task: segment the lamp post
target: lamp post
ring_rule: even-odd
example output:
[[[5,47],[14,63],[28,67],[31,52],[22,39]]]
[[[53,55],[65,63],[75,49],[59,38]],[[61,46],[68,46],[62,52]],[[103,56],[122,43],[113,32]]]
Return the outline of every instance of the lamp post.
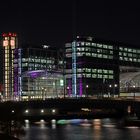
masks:
[[[110,83],[109,87],[109,91],[108,95],[110,98],[111,92],[112,85]]]
[[[69,86],[67,86],[67,95],[69,95],[70,97],[69,90],[70,89]]]
[[[134,85],[133,84],[133,88],[134,96],[134,101],[135,99],[135,90],[136,86]]]
[[[114,84],[114,86],[113,90],[114,88],[113,93],[113,97],[115,94],[116,88],[119,86],[116,84]]]
[[[86,95],[88,98],[88,92],[87,91],[89,87],[90,86],[86,85]]]

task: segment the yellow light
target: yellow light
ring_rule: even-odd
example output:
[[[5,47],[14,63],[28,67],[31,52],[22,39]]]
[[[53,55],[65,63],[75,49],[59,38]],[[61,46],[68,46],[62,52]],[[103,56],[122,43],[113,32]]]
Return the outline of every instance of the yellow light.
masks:
[[[15,46],[15,40],[10,40],[10,44],[11,46]]]
[[[44,113],[44,110],[42,108],[41,113]]]
[[[25,113],[29,113],[29,110],[25,110]]]
[[[8,40],[4,40],[3,42],[3,46],[6,47],[8,46]]]

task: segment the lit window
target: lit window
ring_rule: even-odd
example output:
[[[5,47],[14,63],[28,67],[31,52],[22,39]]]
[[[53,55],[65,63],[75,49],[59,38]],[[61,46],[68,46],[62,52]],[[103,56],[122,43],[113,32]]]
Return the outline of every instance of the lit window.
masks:
[[[103,78],[107,79],[108,77],[108,75],[103,75]]]
[[[108,57],[109,59],[113,59],[113,56],[109,55]]]
[[[80,51],[80,48],[77,48],[77,51]]]
[[[86,53],[86,56],[91,56],[91,53]]]
[[[119,57],[120,60],[123,60],[123,57]]]
[[[103,73],[108,73],[108,70],[103,70]]]
[[[103,48],[107,49],[107,45],[103,44]]]
[[[124,48],[124,51],[127,51],[128,49],[129,48]]]
[[[78,56],[82,56],[83,54],[78,52],[77,55]]]
[[[123,47],[119,47],[119,50],[123,51]]]
[[[77,74],[78,79],[79,78],[82,77],[82,74]]]
[[[110,54],[113,54],[113,51],[110,51]]]
[[[93,43],[90,45],[95,46],[96,46],[96,43]]]
[[[97,78],[97,75],[96,74],[92,74],[92,78]]]
[[[97,57],[97,54],[96,53],[92,53],[93,58],[94,57]]]
[[[82,74],[84,78],[86,75],[85,73]]]
[[[123,60],[128,61],[128,58],[126,57],[123,58],[125,59]]]
[[[91,74],[86,74],[86,77],[89,78],[91,77]]]
[[[97,44],[97,47],[102,48],[102,44]]]
[[[103,55],[103,58],[108,58],[108,56],[107,55]]]
[[[102,53],[102,50],[101,49],[97,49],[98,54],[99,53]]]
[[[70,54],[66,54],[66,57],[72,57],[72,55]]]
[[[64,86],[64,82],[63,79],[60,79],[60,86]]]
[[[132,52],[132,49],[128,49],[128,52]]]
[[[65,52],[72,52],[72,49],[70,48],[65,50],[67,51]]]
[[[113,70],[109,70],[109,74],[113,74]]]
[[[86,46],[90,46],[90,42],[86,42]]]
[[[111,46],[108,46],[109,49],[113,49],[113,46],[109,45]]]
[[[128,53],[128,56],[131,57],[132,57],[132,53]]]
[[[137,57],[137,54],[133,54],[133,57]]]
[[[91,72],[91,69],[86,68],[86,72]]]
[[[122,55],[122,52],[119,52],[119,55]]]
[[[102,75],[100,74],[98,74],[98,78],[102,78]]]
[[[113,79],[113,75],[109,75],[109,79]]]
[[[123,56],[127,56],[127,53],[123,53]]]
[[[86,51],[90,51],[91,49],[87,47],[88,48],[85,48]]]
[[[82,72],[82,69],[77,69],[77,72]]]
[[[140,53],[140,50],[137,50],[137,53]]]
[[[92,72],[95,73],[96,73],[97,69],[92,69]]]
[[[77,46],[80,46],[80,42],[77,42]]]
[[[98,73],[102,73],[102,69],[98,69]]]
[[[102,54],[98,54],[98,58],[102,58]]]
[[[138,60],[135,58],[132,60],[135,62]]]
[[[81,46],[84,46],[85,44],[85,42],[81,42]]]

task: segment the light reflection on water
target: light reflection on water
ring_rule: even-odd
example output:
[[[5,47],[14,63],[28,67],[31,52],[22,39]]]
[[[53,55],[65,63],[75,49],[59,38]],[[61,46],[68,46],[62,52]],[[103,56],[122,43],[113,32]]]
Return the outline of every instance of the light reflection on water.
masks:
[[[140,129],[136,127],[128,127],[120,129],[117,126],[118,121],[111,119],[96,119],[92,120],[82,119],[84,120],[78,119],[79,120],[74,119],[76,120],[61,120],[63,121],[52,120],[48,123],[43,120],[39,121],[40,122],[30,123],[29,121],[25,121],[25,126],[24,128],[26,133],[24,136],[20,136],[20,139],[23,140],[125,140],[123,139],[132,140],[139,140],[139,131]],[[59,122],[60,124],[57,123]]]

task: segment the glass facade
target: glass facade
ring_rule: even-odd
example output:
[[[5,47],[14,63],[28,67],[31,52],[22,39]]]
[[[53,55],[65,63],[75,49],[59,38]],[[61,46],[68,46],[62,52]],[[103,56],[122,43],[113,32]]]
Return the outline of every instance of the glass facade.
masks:
[[[119,47],[119,59],[120,61],[133,62],[138,62],[139,64],[140,60],[140,49],[129,48],[123,47]]]
[[[3,94],[6,99],[9,99],[19,97],[26,99],[39,99],[60,97],[64,96],[69,97],[77,96],[77,97],[100,96],[106,95],[111,96],[118,95],[120,88],[120,72],[122,72],[120,68],[121,66],[128,67],[140,67],[140,49],[118,43],[114,43],[96,39],[91,37],[77,37],[74,41],[65,44],[65,52],[61,51],[61,52],[56,49],[48,48],[31,48],[27,46],[23,48],[18,48],[17,39],[16,34],[10,33],[7,34],[3,34],[3,45],[2,49],[3,65]],[[63,53],[65,57],[63,59]]]
[[[91,96],[95,95],[99,96],[103,94],[107,94],[114,95],[118,94],[119,83],[119,79],[118,75],[119,75],[118,54],[118,47],[117,47],[113,44],[105,42],[105,43],[102,41],[94,40],[94,38],[90,37],[90,39],[87,37],[77,37],[75,43],[76,43],[75,50],[71,48],[73,48],[73,42],[71,43],[67,43],[65,47],[66,72],[65,76],[66,78],[66,84],[67,88],[66,93],[69,96],[73,96],[73,82],[72,78],[75,73],[76,81],[76,90],[77,96],[83,97],[87,96]],[[73,64],[73,60],[74,58],[75,62],[76,67],[75,68]],[[115,86],[113,85],[117,85],[117,89]],[[112,85],[111,88],[108,86]]]
[[[17,78],[16,78],[18,81],[17,87],[18,91],[17,92],[19,95],[20,96],[25,99],[40,99],[58,97],[63,95],[64,91],[63,74],[63,65],[61,55],[56,51],[47,49],[27,48],[16,48],[15,51],[14,55],[17,56],[19,56],[14,59],[14,66],[17,72]]]
[[[9,33],[7,34],[3,34],[3,40],[2,53],[3,71],[3,91],[2,96],[3,94],[3,99],[7,100],[11,100],[11,99],[15,100],[24,99],[26,100],[31,99],[40,99],[51,98],[60,97],[64,96],[64,86],[63,69],[64,65],[63,64],[62,54],[63,54],[60,49],[59,51],[55,48],[42,48],[44,47],[40,46],[37,48],[31,48],[27,46],[23,48],[19,48],[17,42],[17,35],[13,33]]]

